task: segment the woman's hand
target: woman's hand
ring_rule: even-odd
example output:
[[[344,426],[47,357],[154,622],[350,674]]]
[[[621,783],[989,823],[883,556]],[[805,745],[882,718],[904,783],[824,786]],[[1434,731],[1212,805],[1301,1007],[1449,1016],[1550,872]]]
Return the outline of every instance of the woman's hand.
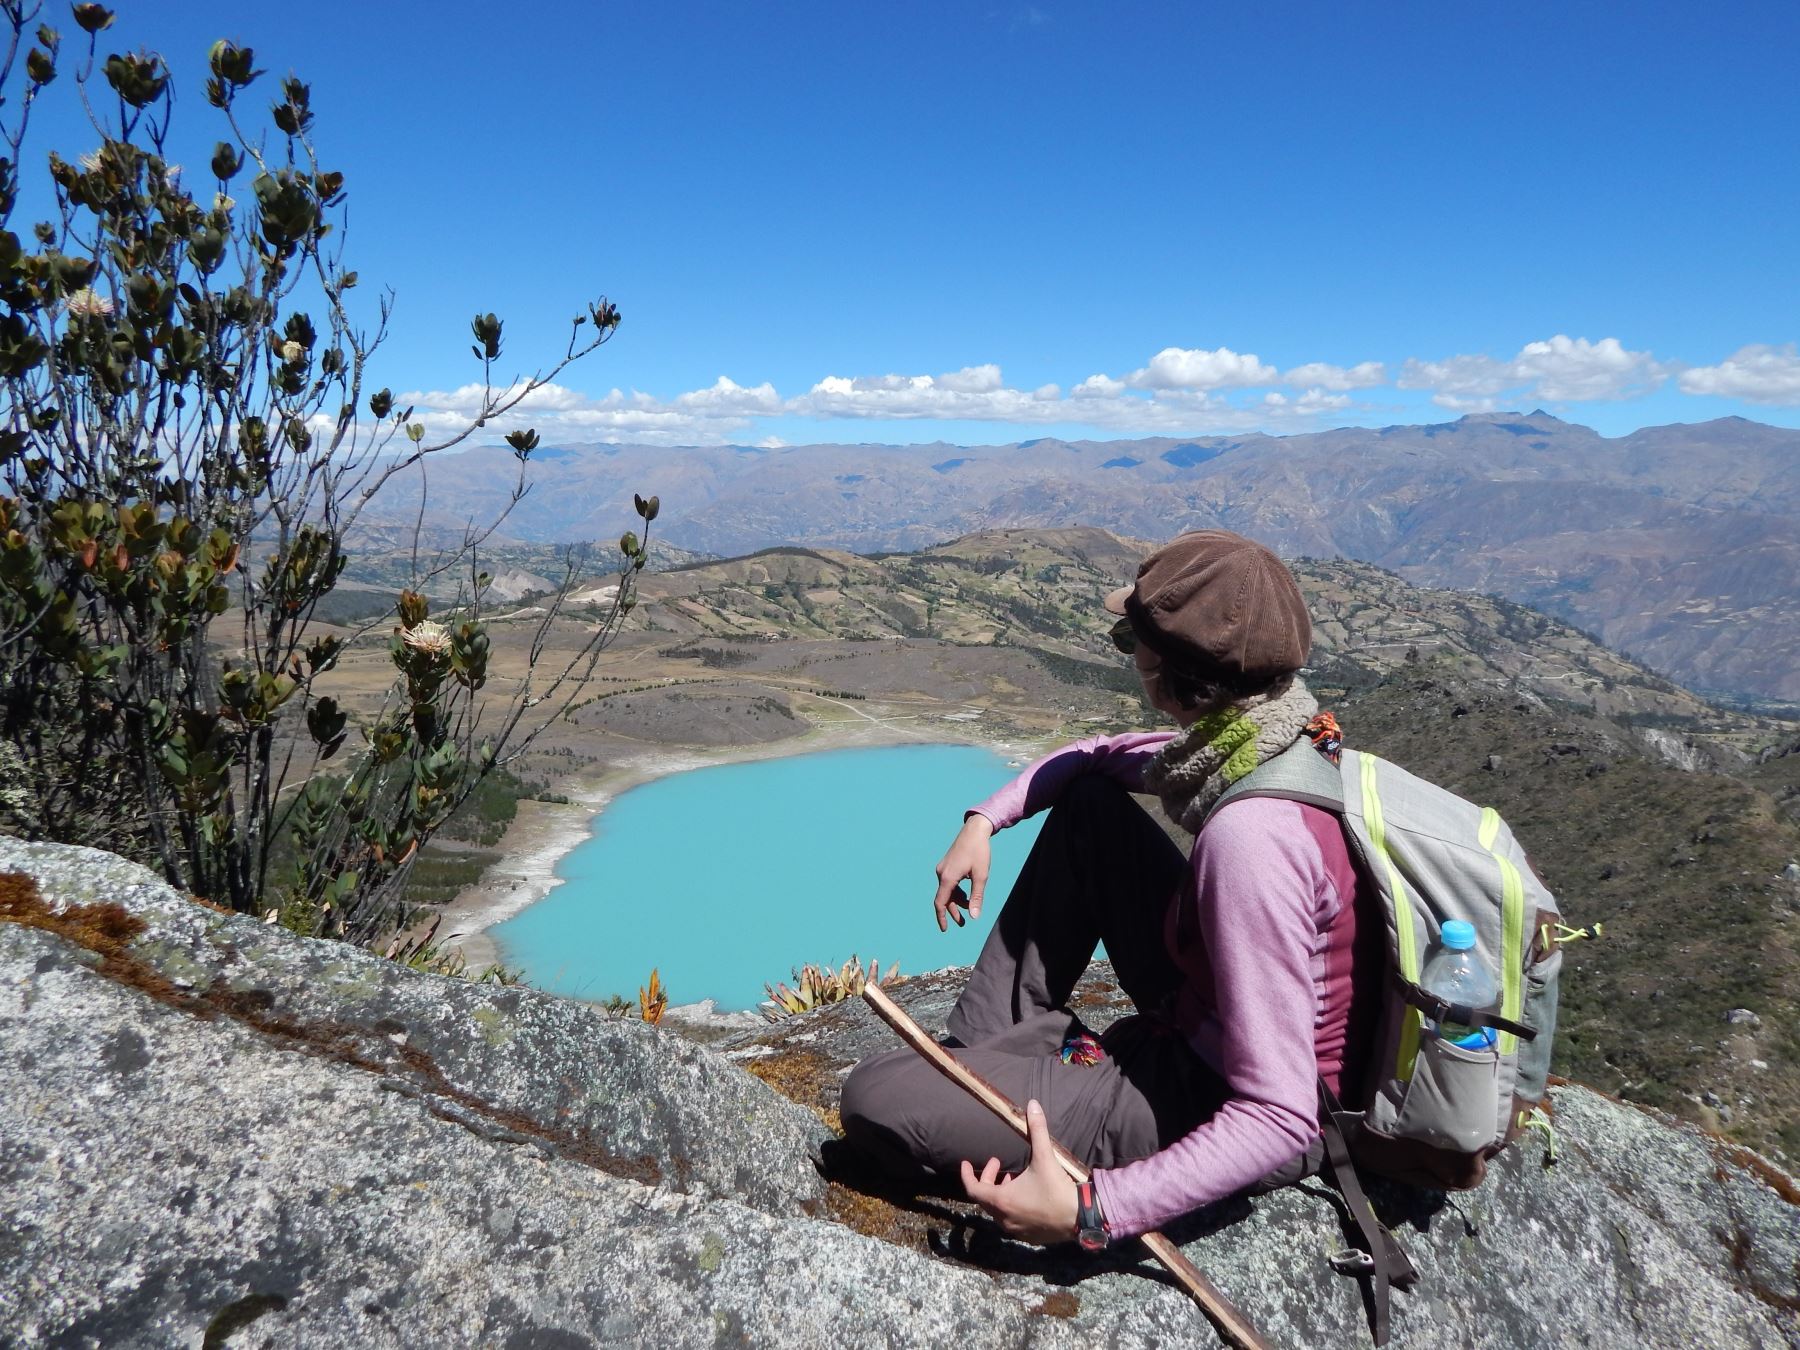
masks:
[[[1010,1237],[1046,1245],[1074,1239],[1079,1206],[1078,1187],[1057,1162],[1045,1114],[1037,1100],[1029,1101],[1026,1109],[1031,1155],[1026,1171],[1016,1176],[1000,1177],[1000,1160],[992,1157],[978,1177],[970,1161],[961,1162],[961,1176],[968,1197],[991,1214]]]
[[[980,917],[985,887],[990,869],[992,824],[979,813],[970,813],[950,848],[936,867],[938,886],[934,902],[935,913],[940,931],[946,931],[951,919],[960,927],[965,923],[963,911],[976,918]],[[966,895],[960,885],[966,879],[971,882],[972,892]]]

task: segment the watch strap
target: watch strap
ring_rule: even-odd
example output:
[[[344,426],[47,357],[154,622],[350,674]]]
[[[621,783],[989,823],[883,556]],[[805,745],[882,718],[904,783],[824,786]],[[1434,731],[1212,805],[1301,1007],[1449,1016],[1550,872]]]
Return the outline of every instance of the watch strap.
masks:
[[[1094,1251],[1103,1249],[1110,1243],[1110,1233],[1100,1205],[1096,1186],[1091,1178],[1078,1183],[1077,1239],[1084,1249]]]

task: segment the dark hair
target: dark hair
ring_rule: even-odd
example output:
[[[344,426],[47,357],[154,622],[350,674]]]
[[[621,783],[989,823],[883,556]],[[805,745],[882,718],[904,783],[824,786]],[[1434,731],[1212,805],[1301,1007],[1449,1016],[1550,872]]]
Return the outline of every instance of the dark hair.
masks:
[[[1165,661],[1158,666],[1162,687],[1182,706],[1189,709],[1213,705],[1219,705],[1280,694],[1291,684],[1295,674],[1286,672],[1271,679],[1227,675],[1222,672],[1204,676],[1175,668]]]

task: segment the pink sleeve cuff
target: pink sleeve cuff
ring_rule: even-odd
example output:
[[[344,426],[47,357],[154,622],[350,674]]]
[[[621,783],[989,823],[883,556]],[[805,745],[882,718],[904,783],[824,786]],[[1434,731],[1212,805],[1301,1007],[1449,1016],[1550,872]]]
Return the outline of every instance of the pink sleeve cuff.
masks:
[[[1122,783],[1130,791],[1141,791],[1144,769],[1157,750],[1173,736],[1172,732],[1137,732],[1111,736],[1089,737],[1053,751],[1029,765],[1014,779],[964,814],[982,814],[998,832],[1053,805],[1069,782],[1084,773],[1100,772]]]

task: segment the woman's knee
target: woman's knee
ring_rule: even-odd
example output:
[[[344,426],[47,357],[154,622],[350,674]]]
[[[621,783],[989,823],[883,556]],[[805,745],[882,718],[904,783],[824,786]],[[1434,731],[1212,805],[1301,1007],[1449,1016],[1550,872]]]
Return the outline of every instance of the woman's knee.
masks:
[[[1147,825],[1155,828],[1147,813],[1121,783],[1103,774],[1083,774],[1068,783],[1046,821],[1046,829],[1054,823],[1060,828],[1109,837],[1123,829],[1128,831]]]
[[[839,1114],[847,1134],[853,1135],[873,1129],[892,1131],[901,1130],[907,1122],[909,1101],[916,1093],[908,1085],[908,1080],[915,1079],[921,1062],[912,1050],[902,1049],[872,1056],[859,1062],[845,1079],[840,1095]]]
[[[879,1061],[888,1057],[884,1055],[861,1060],[851,1071],[844,1081],[840,1092],[839,1115],[847,1133],[853,1132],[867,1122],[879,1117],[883,1109],[883,1094],[881,1090],[882,1069]]]
[[[861,1061],[846,1078],[840,1092],[839,1115],[846,1138],[891,1167],[920,1165],[915,1113],[918,1092],[917,1069],[922,1064],[911,1050],[884,1053]]]
[[[1081,811],[1117,811],[1126,806],[1136,807],[1125,787],[1116,780],[1101,774],[1078,775],[1066,785],[1058,801],[1059,806],[1066,805]]]
[[[1159,887],[1165,878],[1171,888],[1185,857],[1183,849],[1142,803],[1118,781],[1100,774],[1084,774],[1071,781],[1046,819],[1043,834],[1053,834],[1068,844],[1101,846],[1112,856],[1130,855],[1142,858],[1145,866],[1154,866]]]

